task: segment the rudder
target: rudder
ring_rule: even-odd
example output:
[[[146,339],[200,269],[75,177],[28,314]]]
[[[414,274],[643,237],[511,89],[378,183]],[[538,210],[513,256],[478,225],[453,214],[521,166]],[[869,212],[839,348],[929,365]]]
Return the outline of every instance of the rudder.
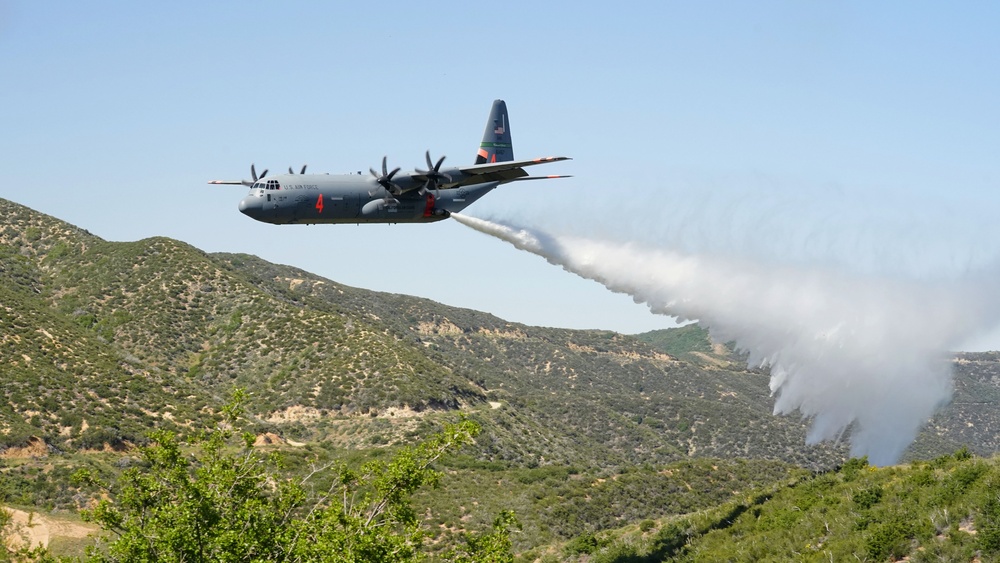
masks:
[[[477,154],[475,163],[477,164],[512,161],[513,157],[512,144],[508,114],[505,102],[499,99],[494,101],[486,126],[480,148]]]

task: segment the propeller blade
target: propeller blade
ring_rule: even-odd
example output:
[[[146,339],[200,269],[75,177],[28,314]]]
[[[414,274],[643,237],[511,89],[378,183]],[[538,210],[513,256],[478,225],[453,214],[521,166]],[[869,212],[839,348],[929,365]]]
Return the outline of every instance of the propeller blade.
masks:
[[[268,169],[265,169],[260,175],[258,179],[262,179],[263,178],[267,175],[268,171]]]
[[[307,165],[304,164],[301,169],[300,174],[302,174],[304,175],[306,171]]]
[[[428,150],[425,154],[425,158],[428,166],[428,170],[423,170],[417,169],[417,172],[427,177],[428,181],[428,185],[432,185],[433,189],[438,190],[440,182],[445,181],[451,182],[452,178],[451,175],[445,173],[441,173],[440,169],[446,157],[442,156],[436,163],[433,163]]]
[[[294,174],[294,172],[291,166],[289,166],[288,169],[288,173],[290,174]]]
[[[392,178],[401,170],[398,166],[391,171],[388,170],[386,155],[384,156],[382,162],[382,175],[379,175],[374,168],[369,168],[370,173],[376,180],[376,182],[384,188],[388,194],[397,195],[401,193],[401,189],[396,184],[392,182]]]
[[[251,164],[251,176],[253,181],[255,182],[259,179],[256,173],[254,164]]]

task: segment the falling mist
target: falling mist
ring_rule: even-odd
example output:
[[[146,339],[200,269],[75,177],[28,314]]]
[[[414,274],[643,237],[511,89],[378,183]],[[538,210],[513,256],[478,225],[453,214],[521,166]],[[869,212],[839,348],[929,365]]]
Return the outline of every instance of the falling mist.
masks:
[[[754,366],[769,367],[776,414],[799,412],[812,421],[806,440],[810,444],[842,438],[848,431],[852,456],[867,455],[872,464],[895,464],[935,410],[948,401],[952,391],[949,350],[993,327],[1000,318],[1000,302],[989,296],[997,275],[969,275],[960,280],[922,281],[869,274],[852,274],[815,266],[780,266],[720,255],[689,254],[625,243],[547,233],[454,214],[455,220],[474,229],[499,238],[582,277],[591,279],[649,306],[654,313],[700,322],[717,341],[735,342]]]

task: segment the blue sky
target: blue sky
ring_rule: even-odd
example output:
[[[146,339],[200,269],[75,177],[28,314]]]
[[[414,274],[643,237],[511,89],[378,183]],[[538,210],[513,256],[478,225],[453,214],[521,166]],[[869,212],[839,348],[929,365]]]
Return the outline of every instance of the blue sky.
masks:
[[[994,265],[1000,255],[1000,158],[999,7],[992,3],[870,2],[628,2],[589,7],[578,2],[431,3],[195,2],[0,2],[0,160],[5,166],[0,196],[69,221],[109,240],[130,241],[163,234],[209,251],[245,252],[308,270],[348,285],[416,295],[530,324],[637,332],[674,325],[622,296],[450,221],[432,225],[273,226],[251,221],[235,209],[245,189],[206,185],[207,180],[246,178],[250,163],[276,171],[306,163],[316,173],[366,171],[384,156],[405,169],[422,165],[424,150],[448,156],[447,164],[472,163],[492,99],[507,100],[517,158],[566,154],[575,160],[546,166],[546,173],[573,174],[570,180],[504,186],[469,209],[470,214],[581,234],[674,247],[691,252],[731,253],[771,260],[818,263],[894,276],[960,277]],[[970,347],[1000,348],[1000,334]]]

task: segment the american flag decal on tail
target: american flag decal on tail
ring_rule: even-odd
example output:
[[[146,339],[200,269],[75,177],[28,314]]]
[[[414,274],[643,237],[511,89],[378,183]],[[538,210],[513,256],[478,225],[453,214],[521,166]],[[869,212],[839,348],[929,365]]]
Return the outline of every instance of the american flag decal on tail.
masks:
[[[506,105],[502,100],[495,100],[488,118],[480,147],[475,160],[476,164],[501,162],[513,160],[509,122]]]

